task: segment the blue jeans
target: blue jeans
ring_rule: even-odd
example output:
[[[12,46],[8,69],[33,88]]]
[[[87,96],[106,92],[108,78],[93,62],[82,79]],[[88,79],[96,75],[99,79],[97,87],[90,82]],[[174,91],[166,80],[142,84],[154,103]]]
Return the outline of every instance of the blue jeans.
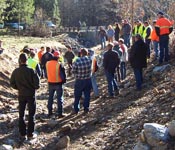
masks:
[[[56,91],[57,97],[57,103],[58,115],[61,115],[63,112],[63,85],[61,84],[49,84],[49,91],[48,106],[47,105],[49,114],[53,113],[52,112],[53,98]]]
[[[76,79],[74,87],[74,98],[75,96],[74,105],[74,110],[77,114],[79,112],[80,108],[80,99],[83,93],[84,95],[84,99],[83,103],[84,111],[89,111],[90,99],[90,94],[92,86],[91,79],[91,78],[87,79]]]
[[[159,42],[157,41],[153,41],[153,46],[155,54],[156,59],[158,56],[159,58]]]
[[[27,134],[28,136],[32,136],[32,135],[34,131],[35,121],[34,123],[35,117],[36,107],[35,96],[20,96],[18,97],[19,103],[19,131],[21,136],[25,136]],[[24,120],[26,105],[28,105],[29,116],[28,117],[28,125],[26,130],[26,127],[25,118]]]
[[[121,62],[120,65],[120,70],[121,76],[121,80],[124,80],[126,77],[126,62]]]
[[[114,91],[118,90],[118,86],[115,78],[114,73],[111,73],[107,71],[105,71],[106,76],[108,84],[108,90],[109,96],[114,96]]]
[[[106,46],[106,37],[100,37],[101,49],[104,49]]]
[[[164,59],[165,63],[166,62],[169,60],[169,50],[168,46],[169,42],[169,36],[167,35],[163,35],[159,37],[160,41],[159,40],[160,50],[160,54],[159,63],[162,63]]]
[[[130,47],[130,34],[124,34],[123,39],[124,37],[124,44],[128,47]]]
[[[43,77],[47,78],[47,72],[46,68],[43,68]]]
[[[99,96],[99,92],[98,87],[96,81],[96,76],[94,72],[91,77],[92,86],[93,90],[95,96]]]
[[[136,82],[136,86],[137,90],[141,90],[142,86],[143,78],[142,72],[142,68],[138,69],[140,68],[134,68],[134,73]]]

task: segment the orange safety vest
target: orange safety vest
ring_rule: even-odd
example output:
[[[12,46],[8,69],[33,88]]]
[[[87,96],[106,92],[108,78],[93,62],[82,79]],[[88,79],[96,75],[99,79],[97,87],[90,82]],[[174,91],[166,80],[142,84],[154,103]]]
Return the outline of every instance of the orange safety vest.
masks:
[[[58,83],[62,82],[62,80],[60,74],[60,63],[59,65],[58,61],[54,60],[51,60],[47,62],[46,65],[47,74],[48,78],[48,82],[51,83]]]
[[[158,19],[156,23],[156,27],[160,28],[160,35],[169,34],[170,32],[169,33],[169,28],[172,27],[172,23],[166,18],[163,17],[163,18]]]
[[[155,29],[153,29],[151,35],[151,40],[154,41],[159,41],[159,37],[156,33]]]

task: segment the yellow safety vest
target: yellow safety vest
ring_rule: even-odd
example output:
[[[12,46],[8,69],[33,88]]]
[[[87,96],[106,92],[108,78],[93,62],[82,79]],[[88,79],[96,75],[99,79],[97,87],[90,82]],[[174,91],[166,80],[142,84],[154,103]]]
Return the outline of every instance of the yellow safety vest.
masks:
[[[137,32],[136,33],[140,34],[143,38],[144,26],[142,24],[138,27],[137,25]]]
[[[27,62],[28,66],[34,70],[35,70],[38,63],[37,60],[36,60],[32,58],[28,58]]]
[[[143,38],[145,39],[147,35],[147,29],[150,28],[150,34],[148,38],[149,39],[151,39],[152,28],[149,24],[149,26],[147,26],[143,32]]]

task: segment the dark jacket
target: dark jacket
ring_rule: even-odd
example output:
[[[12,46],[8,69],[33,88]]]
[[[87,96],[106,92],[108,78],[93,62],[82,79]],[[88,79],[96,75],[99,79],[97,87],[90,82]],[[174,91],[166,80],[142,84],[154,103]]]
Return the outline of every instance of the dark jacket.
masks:
[[[10,84],[13,88],[18,90],[19,92],[19,96],[34,96],[35,94],[35,90],[39,88],[39,78],[37,74],[37,73],[34,72],[34,70],[28,67],[26,66],[28,65],[22,64],[19,68],[15,69],[12,73],[10,80]]]
[[[147,67],[147,46],[144,42],[143,40],[139,40],[137,41],[132,45],[129,55],[129,61],[131,65],[132,68],[136,68],[138,69]]]
[[[131,34],[131,25],[128,23],[123,25],[123,30],[122,28],[123,32],[123,35],[127,35]]]
[[[116,27],[115,30],[115,40],[118,41],[119,39],[120,32],[120,28],[118,27]]]
[[[117,52],[113,50],[108,50],[108,51],[104,53],[103,65],[106,72],[107,71],[111,73],[115,73],[115,70],[118,66],[119,68],[120,60]]]
[[[103,38],[107,37],[107,34],[105,30],[103,29],[102,29],[98,32],[98,36],[101,38]]]
[[[74,52],[72,51],[67,51],[64,56],[68,63],[71,64],[72,64],[72,61],[75,56]]]
[[[43,68],[47,67],[46,66],[47,61],[51,60],[53,58],[53,54],[49,52],[45,52],[47,53],[44,53],[41,59],[41,67]]]

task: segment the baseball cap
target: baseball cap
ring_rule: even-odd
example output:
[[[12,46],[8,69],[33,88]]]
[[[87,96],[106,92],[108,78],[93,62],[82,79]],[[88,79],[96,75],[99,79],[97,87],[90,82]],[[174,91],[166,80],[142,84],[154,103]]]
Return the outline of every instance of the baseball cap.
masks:
[[[159,11],[157,15],[163,15],[165,14],[161,11]]]

